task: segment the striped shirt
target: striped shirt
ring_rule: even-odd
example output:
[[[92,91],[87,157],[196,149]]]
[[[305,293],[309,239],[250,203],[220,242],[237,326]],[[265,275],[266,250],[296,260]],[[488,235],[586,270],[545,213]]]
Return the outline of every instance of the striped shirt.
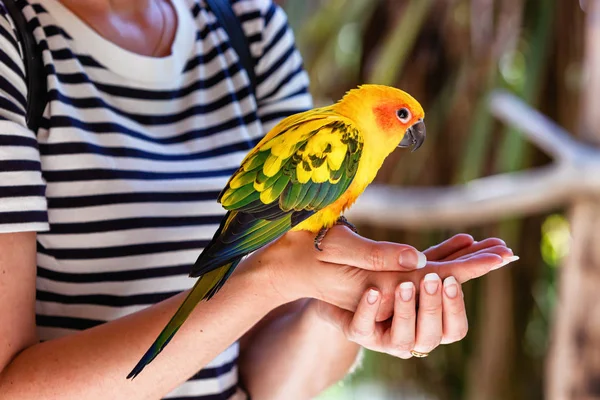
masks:
[[[256,97],[249,91],[249,80],[223,30],[202,0],[171,0],[178,19],[171,55],[159,59],[131,53],[102,38],[56,0],[30,0],[20,3],[43,53],[49,95],[41,128],[35,133],[27,129],[25,122],[27,90],[22,59],[13,24],[0,2],[0,199],[0,232],[37,231],[37,324],[41,340],[51,340],[135,312],[191,287],[194,281],[186,276],[190,267],[214,233],[225,211],[216,202],[217,195],[250,148],[282,117],[311,107],[307,77],[283,12],[268,0],[231,1],[250,43],[257,79]],[[239,347],[234,343],[203,370],[166,397],[173,399],[233,399],[238,392],[236,363]]]

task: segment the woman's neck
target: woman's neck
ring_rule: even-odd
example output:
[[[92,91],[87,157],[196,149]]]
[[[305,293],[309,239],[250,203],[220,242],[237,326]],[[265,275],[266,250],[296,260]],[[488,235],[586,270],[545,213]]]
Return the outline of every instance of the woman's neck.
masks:
[[[122,14],[141,14],[147,11],[152,6],[153,0],[58,0],[73,11],[80,10],[94,10],[98,12],[110,12]]]
[[[157,57],[169,56],[177,28],[177,19],[175,11],[169,0],[58,0],[80,19],[104,38],[129,51],[143,55]]]

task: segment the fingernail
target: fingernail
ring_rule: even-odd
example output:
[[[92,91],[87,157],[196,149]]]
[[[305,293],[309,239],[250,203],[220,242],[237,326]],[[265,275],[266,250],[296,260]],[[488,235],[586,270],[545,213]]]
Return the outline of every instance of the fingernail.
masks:
[[[425,290],[428,294],[432,295],[436,293],[438,289],[439,285],[439,278],[437,274],[435,273],[430,273],[424,276],[424,284]]]
[[[414,290],[414,284],[411,282],[404,282],[400,284],[400,296],[403,301],[407,302],[411,300],[413,296]]]
[[[458,284],[456,280],[453,276],[450,276],[445,279],[443,283],[444,289],[444,291],[448,297],[452,299],[456,297],[458,293]]]
[[[491,270],[495,270],[500,268],[512,262],[519,260],[521,258],[518,256],[510,256],[512,257],[507,257],[503,262],[491,268]]]
[[[368,294],[367,297],[367,302],[372,305],[373,304],[375,304],[379,296],[379,292],[377,290],[371,289],[370,289]]]
[[[405,267],[410,267],[419,269],[425,267],[426,263],[427,263],[427,259],[424,253],[417,251],[413,249],[406,249],[400,253],[399,260],[399,264]]]

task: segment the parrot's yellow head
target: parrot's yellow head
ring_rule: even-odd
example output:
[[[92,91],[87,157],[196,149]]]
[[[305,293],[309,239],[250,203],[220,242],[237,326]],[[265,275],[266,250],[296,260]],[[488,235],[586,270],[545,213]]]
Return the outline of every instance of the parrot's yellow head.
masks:
[[[353,120],[365,134],[365,140],[393,148],[397,146],[402,147],[412,147],[412,151],[416,150],[423,144],[426,134],[425,126],[423,122],[424,112],[419,102],[406,92],[392,87],[382,85],[364,84],[355,89],[351,90],[334,106],[337,112]]]

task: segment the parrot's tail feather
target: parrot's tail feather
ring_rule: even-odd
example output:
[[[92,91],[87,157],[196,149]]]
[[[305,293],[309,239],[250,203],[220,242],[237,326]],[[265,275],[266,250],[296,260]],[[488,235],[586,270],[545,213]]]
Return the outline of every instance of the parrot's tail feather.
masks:
[[[212,271],[206,273],[199,278],[194,286],[179,308],[160,334],[130,373],[128,374],[127,379],[134,379],[166,346],[174,336],[195,307],[199,302],[205,299],[209,299],[216,294],[230,276],[240,260],[237,260],[231,263],[226,264]]]

